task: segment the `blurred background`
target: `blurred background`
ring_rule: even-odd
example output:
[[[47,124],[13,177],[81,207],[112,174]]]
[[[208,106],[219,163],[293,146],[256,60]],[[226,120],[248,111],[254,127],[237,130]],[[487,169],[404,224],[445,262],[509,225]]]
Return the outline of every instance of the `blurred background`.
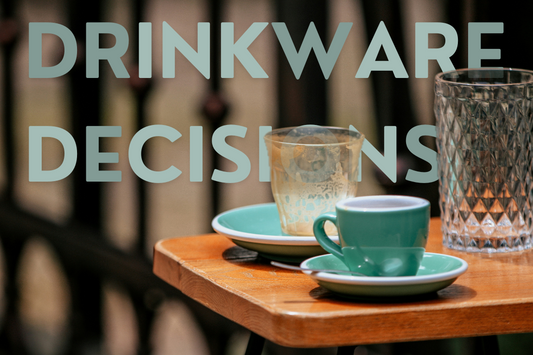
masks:
[[[347,127],[353,124],[376,148],[383,149],[383,126],[397,126],[398,181],[394,184],[365,157],[359,195],[397,193],[418,195],[431,199],[437,216],[436,184],[413,184],[404,180],[408,168],[427,172],[428,167],[405,148],[405,135],[414,125],[433,124],[433,77],[440,69],[434,61],[429,63],[429,78],[414,79],[414,30],[416,22],[447,22],[459,33],[459,47],[452,60],[456,67],[466,67],[467,25],[468,21],[505,21],[505,35],[485,36],[483,48],[502,48],[502,59],[494,64],[527,68],[527,31],[509,19],[528,15],[531,5],[520,4],[522,16],[500,6],[496,1],[408,0],[134,0],[2,0],[0,11],[1,120],[0,175],[2,194],[0,205],[0,354],[244,354],[248,332],[181,295],[151,274],[152,246],[160,239],[212,232],[210,221],[218,213],[236,207],[272,201],[269,183],[258,182],[259,126],[285,127],[309,123]],[[295,79],[270,25],[248,48],[270,78],[254,80],[237,60],[233,79],[220,79],[218,54],[219,22],[234,22],[236,39],[254,22],[285,22],[298,49],[309,24],[313,20],[327,49],[339,22],[354,23],[329,80],[325,79],[312,53],[299,81]],[[45,125],[65,128],[75,137],[78,147],[77,168],[69,177],[57,182],[36,183],[28,181],[28,127]],[[32,22],[52,22],[66,25],[76,36],[79,48],[76,65],[67,75],[52,79],[30,79],[28,75],[28,24]],[[100,66],[100,79],[85,79],[84,47],[86,22],[115,22],[128,29],[130,48],[123,58],[132,78],[117,80],[107,64]],[[176,55],[176,78],[163,80],[161,73],[161,33],[164,20],[195,49],[198,22],[211,22],[212,36],[211,80],[207,80],[181,54]],[[183,174],[172,182],[161,184],[142,183],[131,170],[126,156],[130,139],[141,127],[160,123],[177,129],[183,136],[173,143],[161,138],[150,139],[143,151],[144,162],[155,171],[175,165]],[[384,21],[411,78],[397,80],[391,72],[373,72],[369,79],[354,79],[371,37],[380,21]],[[103,164],[102,169],[123,171],[121,183],[86,183],[85,178],[85,126],[122,126],[122,138],[101,138],[101,151],[119,152],[119,164]],[[253,170],[243,182],[217,185],[210,180],[214,168],[233,172],[235,164],[216,155],[211,145],[211,134],[217,127],[230,124],[247,127],[246,138],[229,137],[228,142],[250,158]],[[137,23],[151,21],[153,28],[153,79],[137,78]],[[189,182],[190,126],[203,126],[203,182]],[[424,353],[428,344],[405,346],[401,345],[358,347],[357,354],[391,354]],[[43,66],[52,66],[63,57],[63,46],[56,37],[43,35]],[[61,145],[52,139],[43,140],[43,169],[54,169],[64,159]],[[464,354],[475,353],[475,341],[464,339],[453,342],[438,342],[432,352]],[[500,347],[514,345],[513,354],[520,354],[520,343],[528,344],[529,338],[500,337]],[[264,352],[271,354],[315,353],[268,345]],[[441,47],[444,41],[439,35],[431,35],[430,46]],[[114,46],[113,37],[101,36],[103,46]],[[322,349],[316,354],[334,354],[334,349]],[[434,138],[423,142],[434,149]]]

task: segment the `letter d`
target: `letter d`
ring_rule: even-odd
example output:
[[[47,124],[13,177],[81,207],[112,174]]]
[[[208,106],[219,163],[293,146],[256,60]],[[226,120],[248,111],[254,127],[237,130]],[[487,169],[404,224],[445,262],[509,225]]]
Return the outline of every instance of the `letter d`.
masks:
[[[73,137],[65,130],[59,127],[47,126],[29,126],[29,182],[49,182],[61,180],[69,175],[73,170],[75,166],[77,158],[77,148]],[[59,167],[53,170],[42,171],[42,137],[56,138],[62,144],[64,151],[64,156],[63,161]]]
[[[61,76],[67,73],[74,66],[77,55],[77,46],[75,37],[67,27],[56,23],[29,23],[29,78],[53,78]],[[59,37],[63,43],[64,49],[64,54],[61,62],[54,66],[46,67],[42,67],[42,36],[44,33],[53,34]]]

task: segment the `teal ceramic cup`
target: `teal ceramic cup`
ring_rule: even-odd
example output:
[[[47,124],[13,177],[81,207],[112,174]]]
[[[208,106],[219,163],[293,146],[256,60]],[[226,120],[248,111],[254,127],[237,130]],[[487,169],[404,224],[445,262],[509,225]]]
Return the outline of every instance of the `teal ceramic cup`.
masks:
[[[430,209],[429,201],[417,197],[392,195],[380,195],[350,198],[336,203],[335,213],[325,213],[315,219],[313,227],[316,239],[324,249],[345,263],[350,270],[362,273],[369,276],[413,276],[417,273],[425,251],[429,231]],[[327,220],[332,222],[338,230],[340,245],[336,244],[326,234],[323,227]]]

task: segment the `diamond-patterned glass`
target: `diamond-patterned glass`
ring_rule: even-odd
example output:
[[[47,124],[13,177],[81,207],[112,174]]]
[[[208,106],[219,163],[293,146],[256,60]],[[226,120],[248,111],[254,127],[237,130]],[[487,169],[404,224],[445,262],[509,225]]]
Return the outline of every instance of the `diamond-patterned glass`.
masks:
[[[466,69],[438,74],[436,78],[434,110],[436,117],[440,203],[444,245],[450,248],[470,252],[503,252],[524,250],[532,247],[533,215],[532,147],[533,113],[532,105],[533,95],[533,71],[502,69]]]

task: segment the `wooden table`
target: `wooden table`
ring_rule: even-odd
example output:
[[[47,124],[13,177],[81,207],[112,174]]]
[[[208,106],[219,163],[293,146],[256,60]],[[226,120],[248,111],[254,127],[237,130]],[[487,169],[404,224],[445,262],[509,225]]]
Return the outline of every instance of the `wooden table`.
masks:
[[[328,347],[386,343],[529,332],[533,332],[533,252],[529,251],[499,255],[469,254],[444,248],[441,244],[440,219],[432,219],[427,251],[457,256],[469,262],[469,269],[450,286],[429,297],[396,303],[376,303],[347,301],[337,297],[319,286],[307,276],[299,272],[280,269],[272,266],[252,252],[236,246],[227,238],[214,234],[169,239],[158,242],[155,247],[154,260],[154,273],[190,297],[218,313],[247,328],[256,334],[280,345],[291,347]]]

